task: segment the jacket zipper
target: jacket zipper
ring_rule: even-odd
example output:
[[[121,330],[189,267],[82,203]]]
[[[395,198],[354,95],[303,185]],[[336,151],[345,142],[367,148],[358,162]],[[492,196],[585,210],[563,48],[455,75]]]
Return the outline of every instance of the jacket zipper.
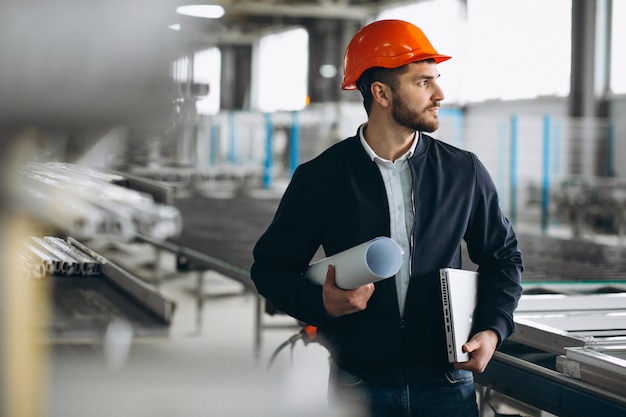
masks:
[[[409,281],[410,281],[414,271],[413,261],[414,255],[416,220],[417,219],[415,205],[415,191],[414,184],[416,175],[413,167],[408,160],[411,174],[411,201],[413,216],[413,221],[411,227],[409,242]],[[408,362],[407,342],[406,337],[405,320],[403,315],[401,315],[400,322],[400,330],[402,339],[404,362],[403,370],[404,384],[408,379],[408,368],[406,365]],[[406,310],[406,301],[405,303],[405,312]]]
[[[409,162],[409,166],[411,174],[412,183],[411,184],[411,201],[413,216],[413,220],[410,233],[409,245],[409,281],[414,271],[413,261],[414,253],[415,237],[416,223],[417,217],[416,213],[415,196],[415,190],[414,183],[416,175],[413,167]]]

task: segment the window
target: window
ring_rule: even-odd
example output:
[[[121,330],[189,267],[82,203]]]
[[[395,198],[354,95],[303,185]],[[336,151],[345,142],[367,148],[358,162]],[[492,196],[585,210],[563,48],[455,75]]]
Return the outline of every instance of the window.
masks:
[[[611,88],[614,93],[622,94],[626,93],[626,56],[623,52],[624,45],[626,45],[626,28],[622,23],[626,17],[626,2],[622,1],[612,1],[612,40],[611,63]]]
[[[202,98],[197,101],[196,106],[198,114],[215,114],[219,112],[220,105],[221,61],[221,51],[217,48],[210,48],[196,53],[194,59],[194,82],[209,85],[209,92],[207,96]]]
[[[253,108],[266,112],[285,110],[301,110],[307,105],[308,48],[308,32],[304,29],[299,28],[262,37],[253,49],[253,61],[252,102]]]
[[[532,98],[542,95],[565,96],[569,94],[570,74],[571,22],[571,0],[524,0],[467,0],[467,17],[460,1],[452,0],[440,0],[419,3],[386,11],[379,18],[397,18],[407,20],[422,28],[437,50],[441,53],[453,56],[451,60],[441,64],[441,83],[449,103],[460,103],[490,99],[509,99]]]
[[[540,95],[550,95],[565,96],[569,95],[571,54],[571,0],[527,0],[523,1],[509,0],[468,0],[468,16],[469,28],[467,48],[468,52],[467,72],[463,82],[467,89],[467,96],[472,100],[495,98],[508,99],[533,98]]]
[[[215,47],[196,52],[193,57],[193,67],[190,72],[190,65],[191,59],[188,57],[181,58],[174,63],[172,70],[172,75],[175,81],[184,85],[189,80],[195,83],[209,84],[209,92],[207,96],[199,98],[196,104],[196,109],[199,114],[215,114],[219,112],[220,101],[221,65],[221,54],[218,48]]]

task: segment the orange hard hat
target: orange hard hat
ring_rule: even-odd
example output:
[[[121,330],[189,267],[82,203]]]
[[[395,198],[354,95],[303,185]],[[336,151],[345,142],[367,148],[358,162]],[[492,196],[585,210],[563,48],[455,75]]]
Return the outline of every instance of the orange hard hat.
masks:
[[[367,69],[375,67],[396,68],[411,62],[429,59],[434,59],[437,64],[451,58],[450,56],[440,54],[436,51],[420,28],[406,21],[392,19],[376,21],[364,27],[356,33],[350,42],[346,50],[344,60],[344,74],[341,89],[350,90],[356,89],[356,82]]]

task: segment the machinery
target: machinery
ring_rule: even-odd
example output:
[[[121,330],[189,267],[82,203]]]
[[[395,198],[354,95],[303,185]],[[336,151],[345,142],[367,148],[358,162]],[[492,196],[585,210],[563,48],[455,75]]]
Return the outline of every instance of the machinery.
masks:
[[[621,416],[626,412],[626,282],[589,282],[559,282],[535,284],[531,283],[525,286],[526,292],[539,292],[544,294],[523,295],[515,317],[517,329],[513,336],[496,352],[485,372],[475,376],[477,383],[489,390],[494,390],[536,408],[561,416]]]

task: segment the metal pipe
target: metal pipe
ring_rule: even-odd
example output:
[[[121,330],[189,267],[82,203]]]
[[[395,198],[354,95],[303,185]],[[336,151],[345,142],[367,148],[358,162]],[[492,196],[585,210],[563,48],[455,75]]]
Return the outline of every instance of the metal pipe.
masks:
[[[549,115],[544,115],[543,138],[543,174],[542,189],[541,212],[541,229],[543,234],[547,233],[549,217],[550,191],[550,150],[551,128],[551,120]]]

